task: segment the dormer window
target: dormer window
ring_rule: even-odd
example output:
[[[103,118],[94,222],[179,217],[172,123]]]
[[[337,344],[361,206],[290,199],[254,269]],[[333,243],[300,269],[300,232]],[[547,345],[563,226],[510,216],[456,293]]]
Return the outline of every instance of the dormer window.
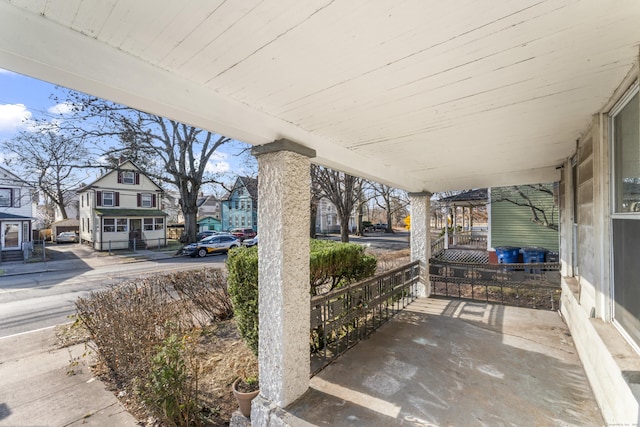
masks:
[[[139,185],[140,175],[138,172],[127,170],[118,171],[117,179],[118,183],[132,185]]]
[[[135,184],[135,173],[132,171],[123,171],[122,174],[122,182],[125,184]]]

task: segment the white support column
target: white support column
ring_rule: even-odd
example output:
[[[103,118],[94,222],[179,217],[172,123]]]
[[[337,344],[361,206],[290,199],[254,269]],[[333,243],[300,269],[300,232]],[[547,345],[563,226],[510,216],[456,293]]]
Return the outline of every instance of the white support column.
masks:
[[[310,157],[315,157],[315,151],[287,140],[279,140],[272,143],[252,148],[252,153],[257,156],[259,168],[258,191],[258,227],[260,235],[259,256],[259,366],[260,396],[253,400],[251,421],[253,425],[266,426],[274,423],[276,409],[288,406],[308,390],[310,370],[309,335],[310,321],[309,264],[310,240],[309,236],[310,170]]]
[[[432,194],[428,192],[423,192],[419,193],[410,193],[411,213],[410,247],[411,255],[411,261],[418,260],[420,264],[420,273],[421,277],[418,289],[419,296],[428,297],[430,293],[429,272],[429,261],[431,253],[429,220],[430,216],[430,198]]]

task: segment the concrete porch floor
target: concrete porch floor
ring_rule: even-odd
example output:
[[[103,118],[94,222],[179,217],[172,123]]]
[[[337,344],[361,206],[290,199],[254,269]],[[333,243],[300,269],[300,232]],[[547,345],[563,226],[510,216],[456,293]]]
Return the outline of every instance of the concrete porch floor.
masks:
[[[364,426],[598,426],[604,425],[567,328],[557,312],[545,311],[447,299],[423,298],[414,302],[366,340],[360,343],[312,379],[310,390],[287,410],[286,421],[293,425]]]

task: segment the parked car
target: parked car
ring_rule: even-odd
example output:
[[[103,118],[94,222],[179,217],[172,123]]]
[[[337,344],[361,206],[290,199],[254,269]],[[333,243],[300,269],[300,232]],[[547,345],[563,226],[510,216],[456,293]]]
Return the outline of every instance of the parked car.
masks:
[[[242,243],[243,245],[248,247],[257,245],[258,243],[258,236],[256,233],[255,237],[246,239],[242,241]]]
[[[241,243],[238,239],[231,235],[213,235],[197,242],[184,246],[182,252],[183,255],[188,255],[192,257],[204,257],[209,254],[214,253],[225,253],[230,249],[241,245]]]
[[[231,234],[238,238],[241,242],[245,239],[254,238],[257,234],[252,228],[236,228],[231,230]]]
[[[374,231],[386,231],[387,227],[387,224],[385,223],[376,223],[373,227]]]
[[[75,232],[60,232],[56,237],[56,242],[57,244],[64,243],[75,243],[79,242],[79,239],[78,234],[77,236]]]

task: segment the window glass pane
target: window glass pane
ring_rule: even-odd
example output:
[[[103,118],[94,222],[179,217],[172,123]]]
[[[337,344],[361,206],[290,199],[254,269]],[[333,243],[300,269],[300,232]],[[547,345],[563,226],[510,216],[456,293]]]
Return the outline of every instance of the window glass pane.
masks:
[[[112,219],[109,219],[108,218],[103,220],[103,224],[104,226],[103,231],[106,232],[115,232],[115,219],[111,218]]]
[[[638,277],[640,277],[640,265],[637,261],[637,254],[640,247],[640,220],[628,219],[614,219],[613,223],[614,277],[614,317],[636,343],[640,346],[640,303],[640,286],[638,286]]]
[[[113,206],[113,192],[103,192],[102,199],[102,205],[105,206]]]
[[[134,172],[130,171],[124,171],[122,175],[122,179],[123,183],[128,184],[134,184]]]
[[[117,226],[116,231],[119,232],[126,232],[127,230],[127,219],[125,218],[118,218],[117,221]]]
[[[11,201],[12,197],[11,193],[11,189],[0,189],[0,207],[11,207]]]
[[[639,96],[637,93],[613,119],[615,162],[616,212],[640,212],[640,125]]]
[[[152,205],[152,195],[147,193],[143,193],[141,197],[142,207],[151,207]]]
[[[155,221],[155,229],[158,230],[162,230],[164,227],[164,218],[156,218]]]
[[[146,231],[150,231],[154,229],[154,219],[152,218],[144,218],[144,230]]]

